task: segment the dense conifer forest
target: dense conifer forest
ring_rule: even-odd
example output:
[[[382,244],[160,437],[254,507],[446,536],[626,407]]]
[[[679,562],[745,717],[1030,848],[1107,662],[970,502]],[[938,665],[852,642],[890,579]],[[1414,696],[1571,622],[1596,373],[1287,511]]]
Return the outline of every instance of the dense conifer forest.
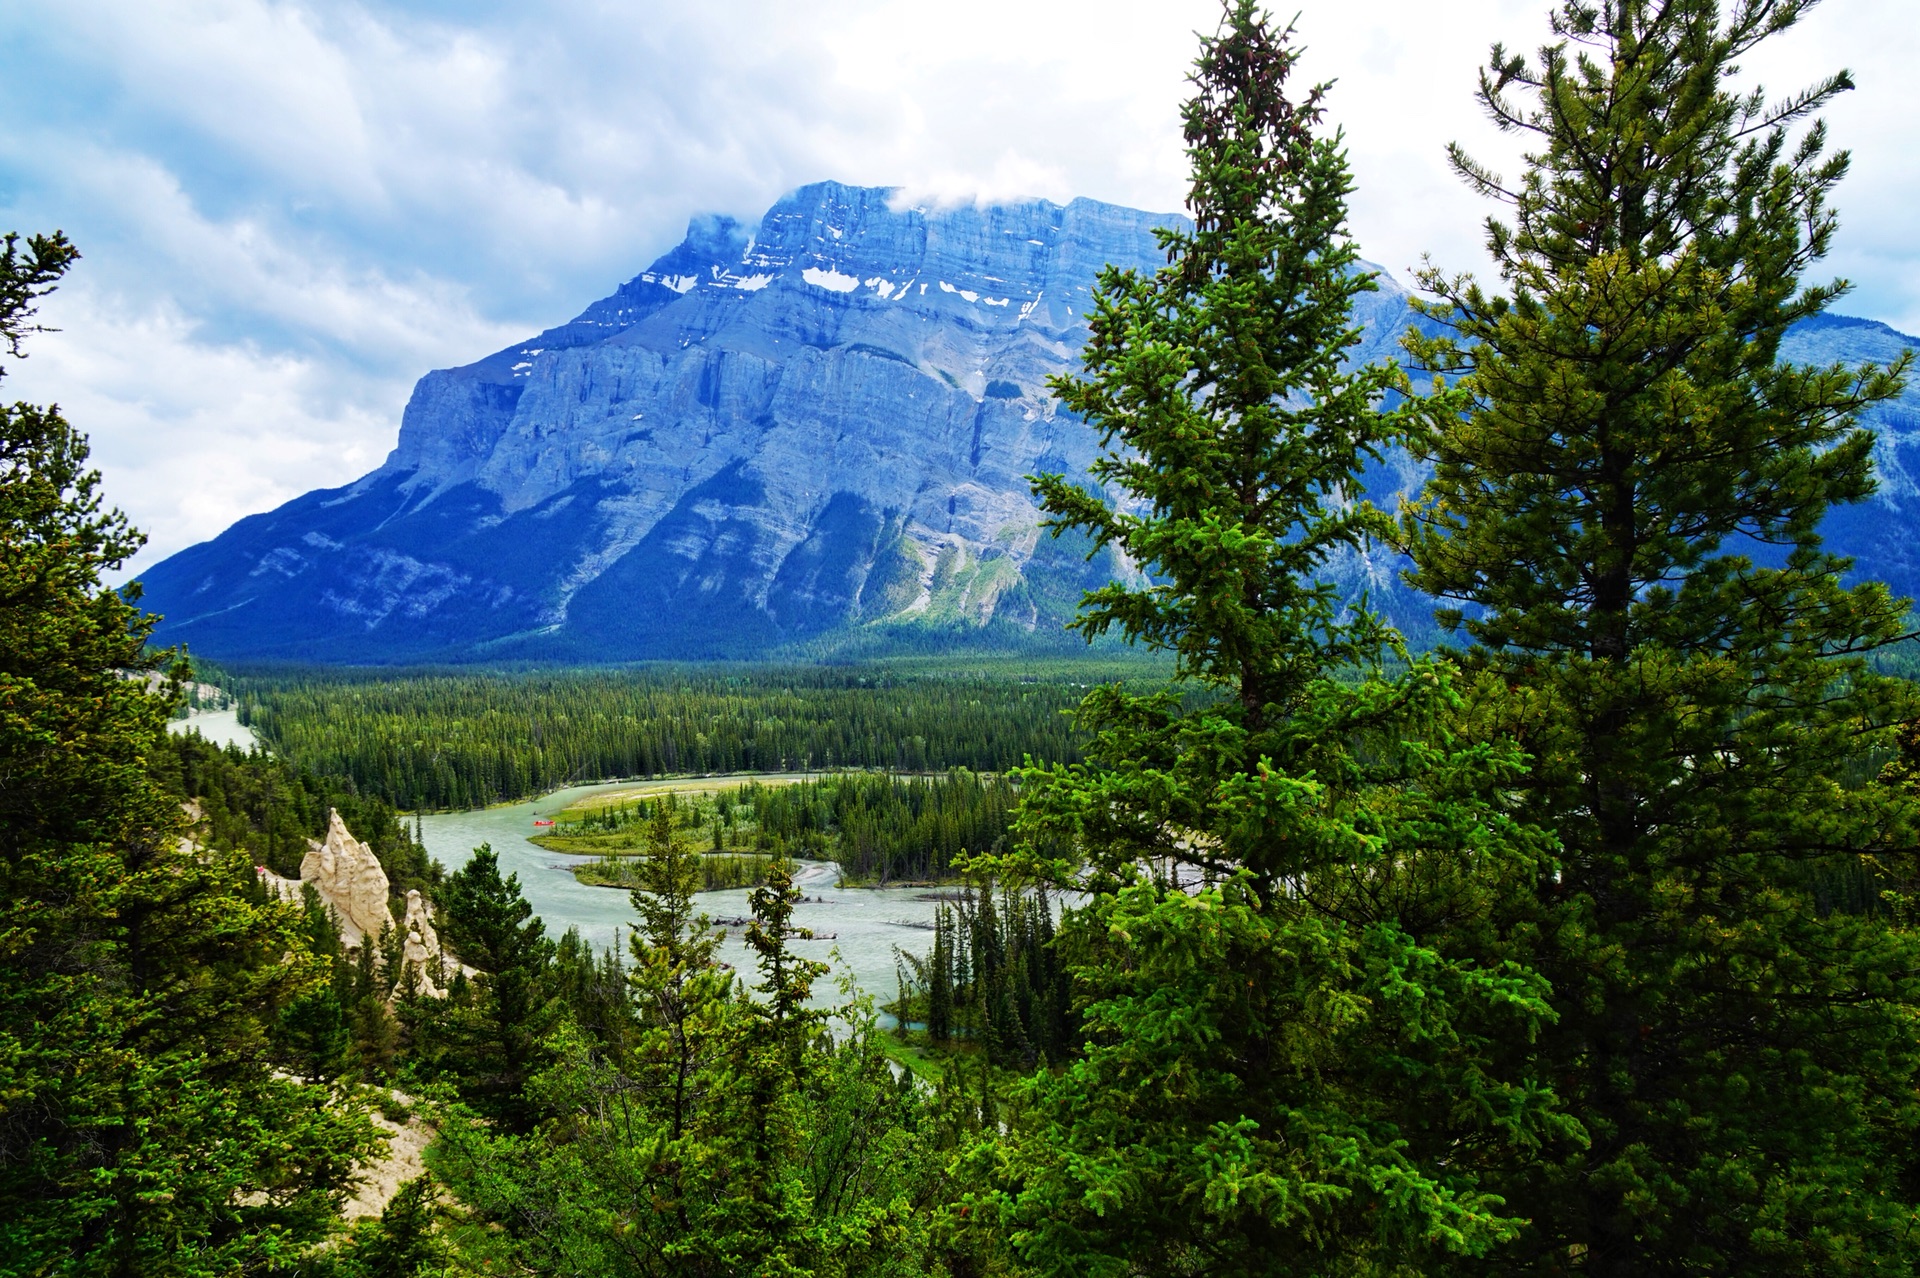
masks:
[[[1052,389],[1108,441],[1089,488],[1057,474],[1034,481],[1053,528],[1120,550],[1151,573],[1088,594],[1077,628],[1159,654],[1159,673],[935,676],[921,670],[236,673],[229,679],[274,751],[246,753],[167,733],[196,676],[110,576],[142,542],[102,497],[83,436],[51,407],[0,406],[0,1269],[50,1278],[412,1278],[517,1274],[644,1278],[1167,1278],[1913,1274],[1920,1252],[1920,695],[1905,678],[1911,607],[1821,549],[1820,518],[1874,484],[1862,410],[1898,394],[1910,367],[1798,368],[1778,362],[1780,336],[1845,290],[1810,279],[1838,225],[1825,200],[1846,171],[1813,114],[1849,85],[1843,73],[1783,99],[1735,87],[1738,64],[1797,24],[1812,0],[1561,0],[1550,44],[1531,59],[1497,49],[1478,86],[1491,120],[1531,148],[1512,183],[1455,150],[1459,175],[1501,208],[1487,228],[1498,285],[1432,272],[1408,354],[1432,380],[1347,361],[1366,275],[1345,227],[1352,179],[1321,88],[1299,83],[1293,37],[1247,0],[1227,0],[1184,107],[1192,228],[1164,231],[1165,269],[1102,274],[1081,370]],[[515,797],[592,775],[879,768],[598,809],[554,833],[613,854],[636,921],[622,950],[552,936],[489,846],[449,874],[429,862],[398,810]],[[826,849],[873,878],[952,875],[922,949],[900,951],[892,1023],[799,943],[792,855]],[[334,808],[433,909],[441,950],[383,923],[358,937],[312,883],[280,893],[256,868],[294,869]],[[1329,558],[1383,544],[1406,552],[1453,643],[1423,656],[1321,579]],[[59,234],[0,240],[0,340],[15,357],[77,251]],[[1400,445],[1434,465],[1424,500],[1396,517],[1348,499],[1363,471]],[[718,856],[749,870],[742,963],[700,909]],[[379,1200],[349,1223],[349,1198],[378,1180]]]
[[[938,1049],[962,1045],[976,1048],[989,1064],[1028,1070],[1071,1057],[1079,1027],[1072,1008],[1072,991],[1063,953],[1055,946],[1055,911],[1045,891],[996,893],[990,882],[977,889],[969,883],[936,911],[931,946],[923,954],[900,952],[898,993],[887,1009],[896,1019],[896,1033],[903,1041],[920,1037]]]
[[[955,862],[969,852],[994,853],[1003,851],[1018,793],[1009,778],[956,769],[933,777],[845,773],[775,785],[752,782],[703,794],[620,801],[562,814],[551,832],[532,841],[557,852],[619,856],[643,850],[655,815],[666,811],[678,838],[711,854],[736,854],[837,861],[846,880],[858,882],[933,881],[951,878]],[[607,878],[604,867],[595,867],[595,877]]]
[[[229,680],[246,720],[274,750],[318,773],[349,778],[359,790],[406,810],[476,807],[590,780],[667,775],[872,768],[922,773],[956,767],[997,773],[1032,759],[1067,762],[1078,756],[1072,716],[1089,683],[1155,669],[1143,663],[1105,660],[1080,664],[1053,662],[1044,676],[991,667],[980,673],[922,673],[890,667],[498,673],[470,672],[240,673]]]
[[[349,829],[372,849],[386,871],[396,898],[415,888],[430,893],[443,872],[418,843],[406,821],[384,799],[361,795],[349,779],[311,773],[267,752],[212,745],[193,732],[169,735],[165,750],[156,753],[151,764],[155,778],[172,793],[193,802],[203,819],[201,841],[213,849],[245,851],[255,862],[286,878],[298,878],[309,840],[325,837],[330,811],[338,810]]]

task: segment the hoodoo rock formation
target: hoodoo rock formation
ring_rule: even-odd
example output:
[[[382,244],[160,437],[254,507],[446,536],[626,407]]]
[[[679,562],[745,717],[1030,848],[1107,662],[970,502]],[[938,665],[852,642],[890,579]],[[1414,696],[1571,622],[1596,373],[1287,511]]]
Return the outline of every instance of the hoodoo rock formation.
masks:
[[[395,927],[390,901],[391,884],[372,848],[353,837],[337,810],[331,811],[326,839],[311,841],[298,880],[286,879],[262,867],[257,871],[270,890],[286,900],[300,902],[305,888],[311,886],[337,919],[343,945],[357,949],[371,937],[375,943]],[[431,919],[431,909],[417,890],[409,890],[402,928],[402,961],[420,992],[436,998],[446,994],[439,980],[442,970],[461,966],[443,949]]]
[[[366,937],[376,938],[395,925],[389,904],[390,884],[384,870],[371,848],[351,836],[337,810],[331,812],[326,840],[314,843],[301,864],[301,883],[312,883],[322,898],[338,915],[343,944],[353,949]]]
[[[408,890],[405,916],[402,925],[404,936],[403,962],[418,972],[423,994],[440,998],[444,993],[434,979],[443,962],[443,952],[431,919],[430,909],[418,890]]]

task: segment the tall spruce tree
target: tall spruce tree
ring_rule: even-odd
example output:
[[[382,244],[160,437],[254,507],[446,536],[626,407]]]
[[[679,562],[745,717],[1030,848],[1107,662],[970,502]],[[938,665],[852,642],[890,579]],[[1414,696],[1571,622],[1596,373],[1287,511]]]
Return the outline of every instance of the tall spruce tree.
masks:
[[[1588,1140],[1545,1168],[1519,1168],[1500,1188],[1531,1223],[1508,1271],[1594,1273],[1912,1273],[1916,1260],[1915,1082],[1920,941],[1905,923],[1914,870],[1916,794],[1880,767],[1920,708],[1910,687],[1875,675],[1860,656],[1902,636],[1907,606],[1874,582],[1842,584],[1850,565],[1820,548],[1821,518],[1873,489],[1869,434],[1855,425],[1860,410],[1897,393],[1905,368],[1792,367],[1779,362],[1782,335],[1842,295],[1844,283],[1803,283],[1836,231],[1826,197],[1848,166],[1812,114],[1851,85],[1843,73],[1776,103],[1734,85],[1739,62],[1810,10],[1813,0],[1569,0],[1552,11],[1553,41],[1532,61],[1495,49],[1478,94],[1498,128],[1533,147],[1511,186],[1455,148],[1454,166],[1475,190],[1508,204],[1509,220],[1490,219],[1488,241],[1503,289],[1427,271],[1428,313],[1452,331],[1408,346],[1430,370],[1465,374],[1425,402],[1434,479],[1408,525],[1418,585],[1453,604],[1441,619],[1464,632],[1490,697],[1488,721],[1522,739],[1537,763],[1516,786],[1528,818],[1558,832],[1562,851],[1536,882],[1527,918],[1559,1017],[1533,1058],[1585,1125]]]
[[[468,997],[453,997],[445,1007],[431,1008],[424,1034],[442,1049],[442,1064],[456,1077],[463,1100],[487,1117],[521,1131],[531,1126],[537,1115],[526,1082],[550,1061],[544,1041],[557,1024],[562,1010],[549,980],[554,945],[520,888],[517,874],[499,875],[498,854],[483,843],[462,868],[450,874],[441,890],[442,932],[455,956],[481,970]],[[391,974],[400,971],[397,953],[383,970]],[[380,989],[382,1004],[392,986]]]
[[[1110,269],[1100,278],[1081,375],[1054,383],[1065,404],[1101,432],[1111,451],[1093,468],[1100,492],[1056,475],[1035,481],[1054,526],[1121,549],[1151,577],[1089,594],[1076,624],[1173,652],[1194,696],[1100,688],[1084,702],[1088,764],[1027,771],[1018,824],[1027,850],[991,863],[1002,874],[1042,879],[1082,895],[1059,929],[1084,1030],[1073,1060],[1017,1089],[1008,1144],[984,1150],[994,1170],[976,1204],[1038,1272],[1052,1274],[1333,1274],[1484,1254],[1519,1226],[1481,1186],[1481,1162],[1556,1131],[1548,1089],[1486,1067],[1493,1044],[1531,1035],[1545,1011],[1539,982],[1506,962],[1475,962],[1487,900],[1514,871],[1529,875],[1534,843],[1489,801],[1522,762],[1511,748],[1451,749],[1446,722],[1454,699],[1443,668],[1422,662],[1394,681],[1379,673],[1393,633],[1363,607],[1345,608],[1326,578],[1330,561],[1392,526],[1356,496],[1360,472],[1401,430],[1381,405],[1397,376],[1390,368],[1351,366],[1354,299],[1374,287],[1345,232],[1349,174],[1338,136],[1320,133],[1323,89],[1293,93],[1294,49],[1249,0],[1235,0],[1199,58],[1186,111],[1193,229],[1161,231],[1169,265],[1149,277]]]
[[[285,1007],[322,986],[326,974],[301,937],[299,910],[259,899],[250,857],[194,844],[195,827],[153,774],[184,669],[150,682],[171,657],[145,649],[154,620],[101,580],[137,550],[143,539],[102,502],[84,437],[53,408],[18,403],[0,409],[0,1267],[11,1273],[143,1275],[237,1273],[291,1260],[335,1225],[354,1162],[375,1147],[375,1130],[350,1098],[276,1072],[270,1037]],[[35,306],[76,259],[72,246],[58,235],[0,239],[0,343],[17,356]]]
[[[629,894],[641,922],[631,938],[633,965],[629,978],[643,1035],[635,1068],[657,1080],[652,1085],[660,1096],[668,1140],[679,1141],[692,1126],[703,1101],[703,1080],[729,1031],[733,980],[715,955],[722,935],[694,900],[700,885],[699,856],[675,837],[673,810],[660,802],[648,819],[646,856],[641,863],[641,885]]]

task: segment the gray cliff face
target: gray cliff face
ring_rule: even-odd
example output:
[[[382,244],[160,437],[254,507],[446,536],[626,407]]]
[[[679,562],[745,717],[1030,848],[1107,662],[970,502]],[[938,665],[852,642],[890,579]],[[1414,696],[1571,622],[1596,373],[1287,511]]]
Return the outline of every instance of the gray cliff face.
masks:
[[[696,219],[684,244],[572,322],[463,368],[433,372],[419,382],[388,462],[347,489],[302,498],[156,567],[146,584],[169,638],[212,654],[390,658],[472,654],[626,657],[746,655],[827,631],[877,622],[1054,629],[1086,587],[1126,568],[1042,539],[1025,475],[1039,471],[1082,472],[1098,448],[1092,432],[1053,402],[1045,379],[1073,366],[1097,273],[1107,262],[1151,271],[1164,261],[1152,231],[1170,218],[1090,201],[947,209],[896,207],[891,192],[822,183],[793,193],[750,229],[726,219]]]
[[[1886,580],[1896,595],[1920,599],[1920,376],[1910,374],[1903,396],[1870,412],[1863,424],[1875,431],[1874,460],[1879,489],[1870,501],[1832,511],[1820,527],[1830,549],[1855,559],[1855,576]],[[1898,332],[1884,323],[1826,314],[1794,328],[1782,343],[1781,358],[1799,364],[1856,368],[1865,363],[1890,365],[1906,354],[1920,358],[1920,339]]]
[[[976,571],[1000,558],[1022,568],[1034,552],[1038,519],[1022,476],[1036,469],[1082,470],[1094,453],[1090,432],[1056,412],[1044,383],[1078,351],[1093,276],[1107,260],[1150,269],[1157,262],[1150,215],[1086,202],[936,213],[889,207],[887,192],[818,185],[774,207],[751,237],[729,223],[696,224],[687,244],[621,291],[628,305],[594,307],[553,344],[544,337],[480,365],[424,381],[385,473],[406,473],[408,490],[438,494],[468,480],[499,498],[502,515],[558,516],[575,503],[594,507],[591,533],[572,540],[537,598],[542,621],[613,623],[635,593],[664,604],[753,616],[772,639],[892,615],[959,610],[984,620],[1019,573]],[[890,572],[884,589],[866,590],[877,563]]]
[[[820,636],[1057,635],[1085,589],[1134,570],[1105,552],[1088,563],[1082,544],[1043,538],[1025,475],[1084,472],[1100,442],[1049,395],[1047,377],[1074,368],[1098,271],[1108,263],[1150,272],[1165,261],[1152,231],[1174,218],[1088,201],[942,209],[900,207],[891,191],[820,183],[786,196],[752,229],[725,218],[696,218],[681,246],[572,321],[469,366],[427,374],[405,410],[397,446],[381,468],[344,489],[311,493],[171,558],[146,576],[148,604],[167,617],[159,637],[215,657],[372,661],[509,658],[606,660],[761,656]],[[1879,455],[1898,523],[1867,518],[1845,535],[1903,566],[1920,462],[1905,451],[1920,419],[1912,413]],[[1381,553],[1344,559],[1333,574],[1418,634],[1429,608],[1400,584],[1398,559]],[[1879,325],[1826,320],[1795,335],[1792,359],[1879,358],[1911,341]],[[1411,315],[1404,293],[1386,279],[1362,304],[1360,359],[1392,358]],[[1389,508],[1425,477],[1402,455],[1366,476],[1370,495]]]

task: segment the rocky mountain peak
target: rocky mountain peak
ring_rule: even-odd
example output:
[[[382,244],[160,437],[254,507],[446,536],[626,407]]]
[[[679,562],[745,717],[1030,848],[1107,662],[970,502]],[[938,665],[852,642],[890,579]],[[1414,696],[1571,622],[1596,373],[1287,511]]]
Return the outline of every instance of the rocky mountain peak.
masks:
[[[397,446],[381,468],[344,490],[311,494],[156,567],[147,594],[167,615],[166,632],[207,653],[397,659],[433,655],[641,657],[748,655],[836,630],[884,624],[1053,630],[1085,587],[1128,567],[1042,542],[1025,476],[1040,470],[1083,472],[1098,442],[1051,398],[1046,379],[1072,367],[1097,271],[1109,263],[1151,271],[1164,260],[1152,231],[1173,218],[1086,200],[934,208],[907,203],[896,191],[823,182],[783,197],[751,229],[728,217],[695,217],[683,242],[569,322],[461,368],[427,374],[404,412]]]
[[[404,411],[397,446],[381,468],[344,489],[311,493],[171,558],[146,576],[148,603],[167,617],[158,636],[213,656],[367,661],[760,657],[823,641],[875,644],[991,630],[1010,642],[1057,636],[1083,591],[1134,567],[1042,536],[1026,476],[1042,472],[1084,474],[1100,442],[1050,395],[1048,378],[1074,368],[1097,275],[1108,264],[1149,273],[1165,263],[1154,229],[1179,219],[1088,200],[933,207],[913,203],[896,190],[820,182],[787,194],[750,227],[726,216],[694,217],[682,242],[572,320],[466,366],[427,373]],[[1398,560],[1384,552],[1336,564],[1335,573],[1417,632],[1428,608],[1400,585]],[[1393,359],[1412,315],[1404,291],[1385,277],[1361,303],[1359,360]],[[1826,321],[1795,336],[1809,356],[1883,346],[1901,335]],[[1397,455],[1366,477],[1369,492],[1389,507],[1424,478],[1413,459]],[[1898,441],[1881,449],[1890,493],[1911,491]]]

